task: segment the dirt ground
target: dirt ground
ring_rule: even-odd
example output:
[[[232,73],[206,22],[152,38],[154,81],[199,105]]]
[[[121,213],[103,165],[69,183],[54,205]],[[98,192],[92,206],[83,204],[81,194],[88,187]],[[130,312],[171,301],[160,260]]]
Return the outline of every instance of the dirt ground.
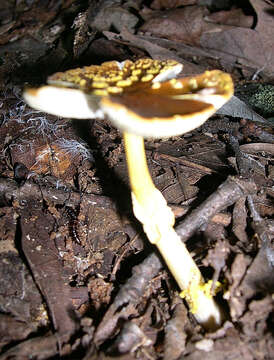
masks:
[[[238,2],[230,1],[104,1],[49,1],[5,1],[0,3],[0,169],[0,360],[17,359],[100,359],[229,360],[274,360],[273,324],[274,254],[274,162],[274,99],[273,2],[260,0]],[[184,64],[185,74],[195,74],[207,69],[220,69],[231,73],[235,84],[236,100],[196,130],[183,136],[145,142],[148,164],[154,183],[164,196],[176,217],[176,231],[187,246],[206,280],[219,281],[222,285],[216,299],[226,312],[226,320],[217,331],[208,332],[195,320],[157,250],[148,241],[132,210],[123,139],[120,132],[106,119],[74,120],[57,117],[29,108],[21,98],[24,86],[43,84],[48,76],[55,72],[110,60],[134,60],[144,57],[159,59],[173,59]]]

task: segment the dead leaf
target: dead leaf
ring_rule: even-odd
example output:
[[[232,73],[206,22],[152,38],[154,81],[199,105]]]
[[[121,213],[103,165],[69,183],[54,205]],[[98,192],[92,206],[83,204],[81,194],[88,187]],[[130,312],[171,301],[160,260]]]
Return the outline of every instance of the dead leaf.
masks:
[[[230,284],[229,289],[225,297],[228,301],[230,310],[230,315],[233,321],[237,321],[239,317],[243,314],[246,306],[246,294],[241,291],[242,290],[239,286],[246,273],[251,260],[247,257],[244,257],[243,254],[237,254],[235,257],[231,266],[230,273],[228,272],[226,275]]]
[[[273,128],[273,124],[269,121],[258,114],[249,106],[235,96],[232,96],[232,97],[222,108],[217,111],[217,114],[227,115],[229,116],[241,118],[248,119],[252,121],[261,123],[267,125],[272,126]]]
[[[221,11],[215,12],[205,17],[205,20],[212,23],[229,25],[234,26],[242,27],[251,28],[252,25],[254,20],[253,21],[253,16],[249,16],[244,14],[243,10],[240,8],[236,8],[228,11]]]
[[[246,233],[247,219],[247,211],[245,206],[246,198],[242,197],[235,203],[233,211],[233,223],[232,230],[237,238],[241,241],[244,246],[247,246],[248,242],[248,237]]]
[[[207,49],[212,53],[219,56],[223,64],[231,64],[234,66],[237,64],[241,64],[245,68],[251,68],[250,75],[266,64],[266,58],[264,52],[264,48],[262,40],[259,34],[255,31],[251,29],[236,27],[216,32],[204,32],[201,37],[200,42],[201,46]]]
[[[0,357],[1,360],[16,359],[25,359],[34,358],[38,360],[42,360],[51,358],[58,355],[58,340],[56,334],[50,335],[46,335],[42,334],[44,335],[28,339],[24,342],[20,342],[16,345],[10,348],[3,354]]]
[[[267,77],[272,78],[274,77],[274,57],[273,36],[274,30],[273,11],[273,7],[260,0],[253,0],[252,3],[257,13],[258,21],[255,29],[249,29],[241,27],[227,28],[229,29],[220,28],[219,31],[204,31],[201,36],[200,44],[203,48],[207,48],[210,53],[219,56],[224,67],[229,64],[234,65],[241,64],[242,69],[250,76],[257,72],[263,72]]]
[[[253,300],[249,305],[249,310],[251,311],[246,312],[244,316],[239,320],[243,325],[243,329],[244,333],[248,335],[248,337],[255,340],[259,336],[263,336],[266,332],[266,320],[273,309],[273,301],[269,295],[261,300]]]
[[[269,76],[274,77],[274,42],[273,38],[274,30],[274,5],[268,2],[260,0],[250,0],[251,4],[256,11],[258,20],[255,29],[259,35],[262,42],[263,50],[264,48],[265,62],[260,65],[265,66],[264,70]]]
[[[113,26],[116,30],[121,31],[125,28],[132,33],[135,27],[138,22],[138,18],[120,5],[116,4],[109,5],[108,2],[103,2],[103,4],[96,14],[96,15],[93,19],[89,21],[89,25],[93,28],[100,31],[109,31]],[[90,10],[93,11],[93,9]]]
[[[178,40],[183,42],[187,44],[199,44],[199,40],[203,30],[203,17],[207,11],[204,7],[196,6],[190,6],[180,9],[158,12],[140,27],[139,31],[143,32],[147,32],[156,36],[166,38],[172,40]]]
[[[57,332],[58,341],[60,346],[67,342],[77,328],[71,296],[68,276],[64,275],[60,259],[54,241],[49,239],[51,232],[54,226],[54,218],[49,214],[45,214],[41,209],[37,209],[37,205],[33,200],[22,210],[21,215],[22,239],[22,249],[36,283],[44,297],[50,312],[54,328]]]
[[[162,9],[167,9],[176,8],[182,6],[193,5],[197,4],[197,0],[158,0],[154,0],[150,6],[153,9],[159,10]]]
[[[121,43],[122,42],[125,44],[145,50],[153,59],[157,59],[161,60],[172,59],[178,61],[184,65],[184,74],[196,74],[205,70],[198,65],[191,63],[176,55],[177,54],[169,49],[169,46],[165,47],[157,44],[153,38],[149,39],[149,37],[145,37],[131,34],[130,32],[124,29],[118,36],[114,33],[105,31],[102,33],[110,40],[114,40]]]
[[[164,358],[166,360],[174,360],[179,358],[185,350],[187,334],[185,330],[186,326],[188,322],[187,314],[187,310],[184,304],[178,303],[175,308],[171,318],[167,323],[165,330],[165,335]]]

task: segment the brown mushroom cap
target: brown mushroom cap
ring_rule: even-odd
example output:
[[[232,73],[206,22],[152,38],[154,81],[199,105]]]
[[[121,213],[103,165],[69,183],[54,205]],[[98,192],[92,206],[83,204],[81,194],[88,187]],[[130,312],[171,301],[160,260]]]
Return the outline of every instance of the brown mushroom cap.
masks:
[[[48,78],[48,83],[51,85],[63,86],[81,89],[86,93],[100,96],[117,95],[130,91],[135,91],[140,88],[141,89],[154,81],[165,81],[175,77],[182,69],[182,65],[172,60],[163,61],[148,59],[140,59],[135,62],[128,60],[120,63],[116,61],[106,62],[100,65],[93,65],[74,69],[61,73],[54,74]]]
[[[228,100],[233,95],[233,85],[230,75],[217,70],[207,71],[203,74],[197,76],[175,79],[182,69],[182,65],[172,60],[163,61],[147,59],[141,59],[134,62],[127,60],[121,63],[115,61],[106,62],[99,66],[95,65],[71,70],[61,73],[57,73],[49,77],[48,81],[49,85],[36,89],[25,90],[24,97],[31,106],[37,109],[61,116],[81,119],[86,118],[103,117],[105,113],[113,123],[123,131],[134,133],[146,137],[168,137],[183,134],[199,126]]]
[[[124,93],[123,96],[110,96],[102,98],[100,104],[101,108],[108,116],[111,121],[121,130],[133,133],[146,137],[163,138],[182,134],[192,130],[198,127],[202,124],[233,95],[233,84],[230,75],[217,70],[209,71],[195,77],[189,77],[178,79],[172,79],[163,83],[155,82],[144,88],[143,91],[133,91]]]
[[[141,59],[134,62],[127,60],[121,63],[114,61],[110,62],[106,62],[99,66],[95,65],[69,70],[63,73],[59,72],[54,74],[48,78],[49,86],[43,86],[37,89],[26,89],[24,93],[24,98],[29,105],[39,110],[44,111],[59,116],[81,119],[92,118],[97,117],[102,118],[104,115],[99,104],[101,97],[112,95],[118,96],[133,91],[143,91],[143,88],[150,86],[155,79],[158,82],[167,80],[175,77],[182,69],[182,65],[172,60],[163,61],[147,59]]]

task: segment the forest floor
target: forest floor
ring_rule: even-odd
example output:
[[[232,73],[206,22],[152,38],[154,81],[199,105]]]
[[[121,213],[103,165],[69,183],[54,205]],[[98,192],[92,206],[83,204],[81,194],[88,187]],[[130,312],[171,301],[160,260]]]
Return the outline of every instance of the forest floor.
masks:
[[[266,1],[253,0],[245,10],[232,5],[223,9],[209,8],[194,1],[68,1],[4,2],[0,7],[0,123],[0,343],[0,359],[135,359],[194,360],[203,358],[211,360],[269,360],[274,358],[273,324],[274,210],[274,142],[273,125],[274,93],[273,34],[273,3]],[[134,60],[144,57],[163,59],[171,58],[183,63],[187,74],[199,73],[206,69],[218,68],[231,73],[235,83],[235,94],[240,102],[231,104],[223,111],[215,115],[198,129],[183,136],[145,142],[148,165],[154,182],[175,214],[176,228],[206,280],[218,280],[222,286],[216,298],[228,316],[218,331],[209,332],[196,322],[159,253],[148,241],[132,210],[123,138],[107,119],[79,121],[61,118],[31,109],[22,101],[22,90],[26,85],[43,84],[50,73],[111,60]],[[185,33],[177,26],[183,22]],[[238,25],[232,23],[236,17]]]

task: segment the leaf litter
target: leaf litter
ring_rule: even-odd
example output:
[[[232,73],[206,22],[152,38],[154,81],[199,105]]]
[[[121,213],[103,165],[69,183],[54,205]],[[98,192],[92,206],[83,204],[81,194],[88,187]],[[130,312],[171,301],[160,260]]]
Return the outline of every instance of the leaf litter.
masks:
[[[0,134],[1,140],[0,217],[1,227],[0,250],[0,359],[22,358],[50,359],[57,358],[98,359],[114,357],[130,359],[201,359],[271,359],[274,355],[274,344],[271,329],[273,325],[273,178],[273,112],[269,106],[274,77],[273,57],[273,5],[271,1],[251,0],[242,8],[232,1],[220,2],[154,0],[150,1],[122,1],[76,2],[68,0],[52,3],[34,2],[2,3],[0,14],[1,50],[0,61]],[[223,285],[218,297],[229,315],[227,321],[215,333],[207,333],[197,324],[178,294],[178,290],[158,255],[148,245],[140,226],[132,216],[123,142],[120,134],[108,121],[95,119],[79,124],[32,110],[22,102],[20,90],[26,83],[43,83],[50,73],[74,67],[110,60],[136,59],[145,56],[160,59],[171,58],[184,63],[185,74],[195,74],[207,68],[220,68],[233,74],[237,96],[198,130],[181,137],[146,142],[148,162],[154,182],[163,193],[176,215],[177,230],[206,277]],[[254,86],[267,89],[267,103],[259,104],[249,100],[254,94]]]

